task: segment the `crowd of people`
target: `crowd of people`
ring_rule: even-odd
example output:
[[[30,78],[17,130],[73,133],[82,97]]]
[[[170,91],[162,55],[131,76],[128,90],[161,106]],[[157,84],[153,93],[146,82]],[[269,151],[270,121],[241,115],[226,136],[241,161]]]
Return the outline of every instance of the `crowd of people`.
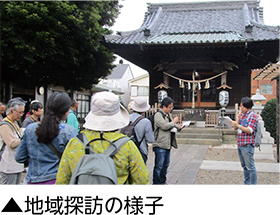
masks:
[[[139,97],[135,99],[130,108],[134,111],[130,114],[121,104],[118,96],[110,92],[99,92],[92,95],[89,112],[81,130],[77,117],[76,111],[78,107],[78,102],[69,98],[68,94],[55,92],[48,99],[45,107],[38,101],[32,101],[29,106],[29,111],[20,127],[18,123],[24,113],[26,101],[18,97],[8,101],[7,105],[0,103],[1,118],[0,129],[1,144],[0,161],[0,172],[1,184],[20,184],[22,172],[26,172],[23,184],[69,184],[72,175],[78,163],[85,154],[85,145],[76,138],[79,133],[84,135],[94,153],[104,153],[112,142],[125,137],[119,130],[137,121],[135,125],[135,137],[127,141],[113,157],[116,168],[118,184],[150,184],[149,177],[149,172],[146,166],[149,151],[148,142],[152,144],[155,155],[152,184],[166,184],[168,168],[170,164],[170,157],[171,147],[178,149],[176,138],[176,132],[182,129],[184,125],[178,125],[179,118],[171,115],[175,102],[169,97],[165,97],[161,103],[161,109],[154,114],[154,124],[148,119],[143,117],[143,113],[150,109],[147,99]],[[238,116],[238,120],[232,122],[232,126],[238,131],[238,151],[244,172],[245,184],[256,184],[258,179],[254,163],[254,133],[256,129],[257,118],[255,114],[251,114],[252,101],[249,97],[241,98],[241,112]],[[5,111],[6,117],[1,117]]]

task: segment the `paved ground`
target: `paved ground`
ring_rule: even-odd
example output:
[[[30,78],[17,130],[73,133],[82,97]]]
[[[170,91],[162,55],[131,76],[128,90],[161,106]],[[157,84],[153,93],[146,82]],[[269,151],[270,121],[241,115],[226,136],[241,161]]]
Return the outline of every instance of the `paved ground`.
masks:
[[[179,149],[171,149],[171,161],[167,176],[167,183],[170,185],[180,185],[203,184],[209,185],[213,184],[217,185],[224,184],[234,184],[243,185],[243,171],[240,164],[236,145],[227,145],[217,146],[199,145],[179,144]],[[276,162],[276,148],[271,145],[263,145],[260,152],[257,148],[255,151],[255,160],[258,177],[258,184],[273,184],[280,185],[280,164]],[[147,167],[150,172],[150,183],[152,184],[154,161],[154,153],[150,150]],[[23,179],[25,174],[22,174],[22,181]]]
[[[199,145],[193,145],[181,144],[178,149],[172,149],[171,154],[171,162],[167,176],[167,183],[170,184],[243,184],[243,171],[240,165],[239,159],[236,147],[235,145],[225,145],[214,147],[215,146]],[[271,145],[263,145],[260,152],[257,148],[255,151],[255,159],[258,176],[258,184],[280,184],[279,174],[280,172],[280,164],[276,162],[276,149]],[[152,175],[154,163],[154,153],[150,152],[147,166],[150,172],[150,180],[152,184]]]

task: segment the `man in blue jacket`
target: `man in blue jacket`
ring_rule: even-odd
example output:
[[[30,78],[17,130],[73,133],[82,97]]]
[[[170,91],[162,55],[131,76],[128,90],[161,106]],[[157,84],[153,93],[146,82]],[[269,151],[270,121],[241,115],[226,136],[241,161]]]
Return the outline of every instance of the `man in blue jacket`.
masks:
[[[79,123],[77,117],[76,111],[78,107],[78,102],[76,100],[72,100],[71,107],[70,111],[67,117],[67,121],[66,119],[68,125],[70,125],[76,129],[78,133],[80,130],[80,128]]]

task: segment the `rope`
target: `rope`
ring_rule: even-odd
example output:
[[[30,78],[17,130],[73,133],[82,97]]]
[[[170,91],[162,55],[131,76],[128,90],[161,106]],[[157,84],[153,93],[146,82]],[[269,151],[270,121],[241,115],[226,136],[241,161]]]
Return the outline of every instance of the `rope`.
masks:
[[[199,83],[206,82],[210,80],[214,79],[222,75],[227,73],[227,71],[223,72],[217,75],[207,79],[199,80],[193,80],[195,81],[191,80],[187,80],[176,77],[168,73],[164,72],[163,72],[164,74],[169,76],[180,81],[191,83]]]

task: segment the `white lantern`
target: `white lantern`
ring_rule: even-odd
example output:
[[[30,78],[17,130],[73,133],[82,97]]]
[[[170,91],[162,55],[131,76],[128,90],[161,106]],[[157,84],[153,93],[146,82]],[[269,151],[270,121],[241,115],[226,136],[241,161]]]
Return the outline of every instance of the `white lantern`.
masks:
[[[160,90],[158,93],[158,102],[161,103],[164,98],[168,96],[167,92],[164,90]]]
[[[222,107],[226,107],[228,105],[229,101],[229,93],[226,91],[224,90],[220,92],[219,95],[219,103]]]

